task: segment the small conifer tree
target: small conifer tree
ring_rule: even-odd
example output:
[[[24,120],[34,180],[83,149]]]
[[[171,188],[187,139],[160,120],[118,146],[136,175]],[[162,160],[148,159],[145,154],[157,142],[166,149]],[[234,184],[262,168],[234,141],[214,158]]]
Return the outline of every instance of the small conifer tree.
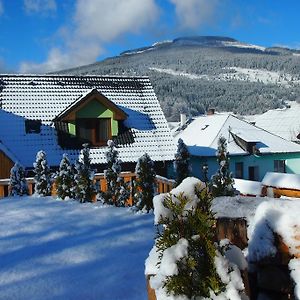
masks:
[[[185,144],[181,138],[179,138],[178,141],[177,149],[177,153],[175,154],[174,169],[174,170],[176,174],[176,186],[177,186],[186,178],[190,175],[190,168],[191,170],[190,163],[190,155],[186,145]]]
[[[147,210],[148,213],[153,207],[153,202],[155,183],[156,174],[154,168],[154,163],[146,152],[142,157],[140,157],[137,163],[135,171],[136,173],[136,178],[135,187],[136,191],[134,197],[135,202],[135,206],[140,210]]]
[[[96,194],[96,190],[94,182],[94,173],[91,167],[90,148],[89,150],[88,144],[83,144],[82,157],[76,162],[75,167],[76,172],[74,177],[75,181],[75,185],[74,194],[75,198],[81,202],[81,203],[86,202],[91,202]]]
[[[113,204],[117,206],[124,206],[129,198],[130,192],[129,185],[125,183],[123,179],[120,175],[121,171],[121,160],[118,158],[119,154],[117,150],[113,141],[109,140],[107,143],[108,147],[108,151],[106,153],[107,165],[107,169],[104,170],[104,175],[107,182],[107,190],[102,197],[105,203],[109,204]]]
[[[199,184],[195,186],[195,194],[198,200],[192,199],[182,192],[177,195],[168,194],[163,201],[163,206],[170,212],[165,216],[161,216],[158,222],[161,226],[158,231],[158,236],[156,240],[156,246],[160,254],[159,267],[163,255],[166,250],[177,245],[184,240],[187,249],[186,254],[181,257],[177,262],[177,274],[166,276],[164,282],[164,286],[168,294],[185,296],[189,299],[197,299],[203,297],[209,297],[211,289],[216,294],[220,293],[224,286],[216,270],[215,263],[216,251],[216,247],[214,243],[214,236],[215,220],[211,208],[212,197],[208,192],[206,187]]]
[[[10,196],[20,196],[27,195],[28,193],[28,188],[25,176],[25,171],[23,167],[17,161],[14,166],[11,168],[10,173]]]
[[[63,154],[63,157],[60,163],[59,171],[56,177],[56,186],[57,196],[63,200],[67,197],[72,198],[73,194],[72,189],[73,191],[74,181],[74,175],[73,168],[71,164],[67,154]]]
[[[48,165],[45,152],[41,150],[37,153],[35,162],[34,165],[33,163],[35,176],[34,175],[35,187],[35,194],[41,196],[47,196],[51,194],[51,176],[50,169]]]
[[[218,141],[217,159],[219,166],[219,168],[216,174],[212,176],[211,182],[210,185],[212,193],[214,197],[223,196],[233,196],[234,194],[234,186],[233,188],[234,180],[232,174],[229,169],[229,154],[227,151],[227,144],[226,139],[222,136],[221,136]]]

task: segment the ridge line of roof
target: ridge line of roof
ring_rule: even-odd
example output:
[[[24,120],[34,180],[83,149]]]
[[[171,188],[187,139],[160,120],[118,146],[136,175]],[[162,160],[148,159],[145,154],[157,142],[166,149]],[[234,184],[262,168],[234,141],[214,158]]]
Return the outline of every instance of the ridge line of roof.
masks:
[[[71,77],[78,78],[84,78],[88,77],[101,78],[119,78],[142,79],[149,79],[149,76],[145,75],[134,76],[128,75],[97,75],[93,74],[89,75],[89,74],[84,75],[64,74],[20,74],[16,73],[14,74],[10,73],[5,73],[1,74],[0,72],[0,77],[4,76],[9,77],[55,77],[68,77],[73,78]]]
[[[230,115],[229,113],[226,117],[226,118],[219,130],[216,135],[215,138],[214,138],[209,146],[210,148],[218,136],[222,129],[224,125],[228,119]]]

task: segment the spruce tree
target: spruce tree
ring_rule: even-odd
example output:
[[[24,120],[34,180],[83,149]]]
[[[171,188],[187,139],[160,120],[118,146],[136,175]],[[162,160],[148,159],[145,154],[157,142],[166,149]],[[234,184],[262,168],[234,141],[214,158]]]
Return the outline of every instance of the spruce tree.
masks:
[[[103,195],[104,202],[108,204],[113,204],[117,206],[124,206],[129,198],[130,194],[129,188],[128,184],[125,184],[123,179],[120,175],[121,171],[121,160],[118,158],[119,154],[117,150],[113,141],[109,140],[107,143],[108,147],[108,151],[105,153],[107,161],[107,169],[104,170],[104,176],[107,182],[107,191]]]
[[[45,152],[41,150],[37,153],[35,162],[34,165],[33,163],[35,176],[34,175],[35,187],[35,194],[41,196],[47,196],[51,195],[51,175],[49,167],[47,161]]]
[[[135,171],[136,175],[135,187],[136,191],[134,197],[135,202],[135,206],[140,210],[147,210],[148,213],[153,207],[153,200],[155,189],[155,182],[156,174],[154,168],[154,163],[146,152],[142,157],[140,157],[137,163]]]
[[[27,195],[28,193],[28,188],[25,176],[25,171],[23,167],[17,161],[14,166],[11,168],[10,173],[10,193],[9,191],[10,196],[20,196]]]
[[[214,197],[223,196],[233,196],[234,194],[234,186],[233,188],[234,180],[232,174],[229,169],[229,154],[227,151],[227,144],[226,139],[222,136],[221,136],[218,141],[217,159],[219,166],[219,168],[216,174],[212,176],[211,182],[210,185],[212,193]]]
[[[174,168],[176,175],[176,186],[178,185],[186,178],[190,175],[190,155],[186,145],[185,144],[181,138],[179,138],[178,141],[177,149],[177,153],[175,155]]]
[[[57,196],[63,200],[67,197],[72,198],[73,194],[74,179],[74,175],[73,168],[71,164],[67,154],[63,154],[63,157],[60,163],[59,171],[55,179],[56,185]]]
[[[159,220],[158,235],[156,242],[156,246],[160,254],[158,265],[159,267],[165,251],[185,240],[188,253],[177,261],[177,274],[166,276],[164,280],[164,286],[168,294],[177,295],[183,295],[191,299],[199,299],[196,297],[209,297],[211,289],[216,294],[220,293],[224,286],[216,270],[215,263],[216,251],[216,247],[214,243],[215,231],[215,221],[214,216],[211,210],[211,204],[212,198],[206,187],[198,184],[195,188],[196,201],[182,192],[176,195],[170,193],[164,198],[163,203],[164,208],[170,212],[165,216],[161,216]]]
[[[74,177],[75,181],[75,185],[74,194],[75,198],[81,202],[81,203],[86,202],[91,202],[96,194],[96,190],[94,182],[94,173],[91,167],[90,148],[89,150],[88,144],[83,144],[82,157],[76,162],[75,167],[76,172]]]

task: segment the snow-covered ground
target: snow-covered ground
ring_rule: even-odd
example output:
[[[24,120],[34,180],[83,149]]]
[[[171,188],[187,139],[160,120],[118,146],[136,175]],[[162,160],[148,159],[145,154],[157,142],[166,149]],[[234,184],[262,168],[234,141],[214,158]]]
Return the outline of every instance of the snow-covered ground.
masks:
[[[60,299],[90,299],[112,300],[123,299],[138,300],[147,299],[144,272],[144,262],[152,246],[155,232],[153,226],[153,214],[143,215],[133,214],[128,208],[118,208],[88,203],[84,205],[72,200],[66,201],[56,200],[50,197],[44,198],[26,197],[20,198],[16,197],[0,200],[0,299],[10,300],[27,299],[33,300]]]

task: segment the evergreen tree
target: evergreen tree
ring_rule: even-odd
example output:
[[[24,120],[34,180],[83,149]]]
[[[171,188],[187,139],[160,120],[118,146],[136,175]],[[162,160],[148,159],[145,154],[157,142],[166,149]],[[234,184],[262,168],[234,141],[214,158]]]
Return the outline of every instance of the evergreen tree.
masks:
[[[211,210],[211,204],[212,198],[205,187],[199,184],[195,185],[195,193],[197,200],[186,195],[182,192],[177,195],[168,194],[163,201],[163,207],[169,211],[165,216],[161,216],[158,223],[160,225],[156,242],[156,246],[160,255],[158,264],[159,266],[165,250],[180,244],[183,240],[187,248],[186,254],[184,255],[176,262],[178,270],[177,274],[166,276],[164,280],[164,285],[168,294],[179,295],[185,295],[190,299],[194,299],[202,297],[209,297],[211,289],[216,294],[220,293],[224,286],[215,268],[216,247],[214,243],[215,231],[215,221],[214,216]]]
[[[14,166],[11,168],[10,173],[10,196],[18,196],[27,195],[28,193],[28,188],[25,176],[25,171],[23,167],[17,161]]]
[[[125,184],[123,179],[120,175],[121,171],[121,160],[118,158],[119,154],[115,147],[114,141],[109,140],[107,144],[108,146],[108,150],[106,153],[107,164],[107,168],[104,172],[104,175],[107,182],[107,191],[103,195],[104,202],[109,204],[113,204],[117,206],[125,206],[127,200],[129,199],[130,193],[128,184]]]
[[[156,174],[154,168],[154,163],[146,152],[142,157],[140,157],[137,163],[135,171],[136,173],[136,178],[135,187],[136,191],[135,196],[135,205],[140,211],[145,209],[148,213],[153,207],[153,202],[155,183]]]
[[[174,168],[176,175],[176,186],[178,185],[186,178],[190,175],[190,155],[188,151],[187,147],[181,138],[179,138],[177,148],[177,152],[175,155]]]
[[[75,185],[74,194],[75,198],[81,202],[81,203],[86,202],[91,202],[96,194],[96,190],[94,182],[94,173],[91,167],[90,148],[89,150],[88,144],[83,144],[82,157],[76,162],[75,167],[76,173],[74,177],[75,181]]]
[[[57,196],[63,200],[67,197],[72,198],[73,194],[74,178],[74,171],[67,154],[63,154],[63,157],[60,163],[59,171],[57,175],[55,180],[56,184]]]
[[[49,167],[47,161],[45,152],[41,150],[37,153],[36,157],[36,161],[34,164],[33,163],[35,176],[34,175],[35,187],[35,193],[36,195],[45,196],[51,195],[51,175]]]
[[[234,187],[233,189],[234,180],[232,176],[232,174],[229,169],[229,154],[227,151],[227,144],[226,139],[222,136],[221,136],[218,141],[217,159],[219,166],[219,168],[216,174],[212,176],[211,182],[210,184],[212,193],[214,197],[223,196],[233,196],[234,194]]]

